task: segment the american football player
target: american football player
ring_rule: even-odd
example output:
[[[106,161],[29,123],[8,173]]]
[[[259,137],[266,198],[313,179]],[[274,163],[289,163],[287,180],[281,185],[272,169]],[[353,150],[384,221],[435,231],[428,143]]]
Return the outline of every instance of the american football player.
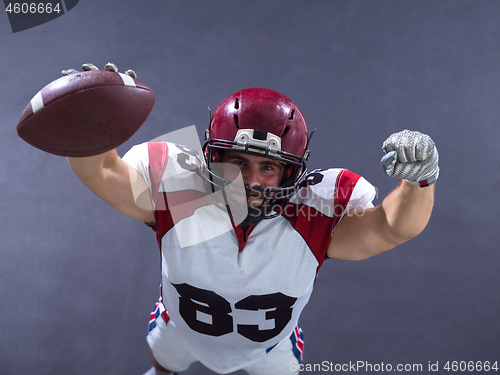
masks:
[[[277,374],[298,374],[298,364],[302,363],[304,344],[299,317],[311,294],[320,267],[326,259],[362,260],[389,250],[419,234],[426,226],[433,208],[435,184],[439,174],[437,149],[429,136],[415,131],[404,130],[389,136],[383,144],[384,156],[381,163],[386,174],[402,180],[379,206],[374,206],[375,188],[361,176],[342,168],[306,170],[310,136],[304,115],[292,100],[279,92],[263,88],[247,88],[230,95],[214,111],[202,151],[169,142],[148,142],[135,146],[120,159],[115,150],[87,158],[68,158],[70,166],[86,186],[121,213],[147,223],[156,233],[161,255],[162,283],[160,297],[150,316],[147,340],[152,352],[153,366],[146,375],[182,372],[198,360],[216,373],[229,373],[242,369],[252,375]]]

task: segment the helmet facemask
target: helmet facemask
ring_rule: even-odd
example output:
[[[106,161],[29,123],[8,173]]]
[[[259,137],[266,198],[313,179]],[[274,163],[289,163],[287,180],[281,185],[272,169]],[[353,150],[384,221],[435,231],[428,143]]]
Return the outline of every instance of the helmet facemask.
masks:
[[[245,226],[256,224],[262,220],[275,218],[281,214],[298,188],[304,177],[306,168],[305,158],[285,152],[280,150],[280,138],[272,134],[260,130],[248,129],[241,129],[237,134],[235,141],[228,141],[220,139],[207,139],[203,147],[203,151],[206,158],[207,173],[205,174],[212,186],[213,191],[224,189],[231,185],[234,194],[239,195],[245,191],[245,204],[251,196],[262,200],[261,206],[247,206],[248,213],[241,225]],[[233,179],[228,179],[223,175],[221,165],[222,155],[225,151],[240,152],[246,154],[269,158],[283,163],[285,170],[280,186],[269,188],[252,187],[247,185],[237,187]],[[234,204],[230,205],[226,202],[230,214],[229,206],[234,207]],[[225,197],[226,200],[232,197]]]

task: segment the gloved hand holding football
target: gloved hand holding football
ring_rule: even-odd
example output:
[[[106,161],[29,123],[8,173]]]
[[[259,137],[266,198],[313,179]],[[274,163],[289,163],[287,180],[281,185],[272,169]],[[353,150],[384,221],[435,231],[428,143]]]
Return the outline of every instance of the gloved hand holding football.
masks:
[[[90,71],[99,70],[94,64],[88,63],[86,63],[82,65],[82,71]],[[117,73],[118,69],[116,65],[112,63],[107,63],[104,68],[104,70],[105,70]],[[62,75],[65,76],[72,74],[78,73],[80,72],[74,69],[70,69],[66,70],[62,70]],[[136,74],[133,70],[129,69],[124,73],[135,79],[137,79],[137,75]]]
[[[388,137],[383,144],[382,148],[386,154],[381,160],[381,164],[385,172],[388,176],[405,179],[411,184],[423,187],[431,185],[436,182],[439,175],[438,154],[434,141],[427,135],[417,131],[403,130]]]

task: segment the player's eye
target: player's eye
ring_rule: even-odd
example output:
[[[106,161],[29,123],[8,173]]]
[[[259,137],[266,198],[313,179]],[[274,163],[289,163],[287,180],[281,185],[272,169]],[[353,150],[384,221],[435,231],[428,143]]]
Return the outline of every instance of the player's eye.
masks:
[[[278,172],[280,171],[280,167],[274,164],[266,164],[262,166],[263,169],[267,171]]]
[[[236,159],[232,161],[232,163],[241,167],[245,166],[245,162],[241,160],[237,159]]]

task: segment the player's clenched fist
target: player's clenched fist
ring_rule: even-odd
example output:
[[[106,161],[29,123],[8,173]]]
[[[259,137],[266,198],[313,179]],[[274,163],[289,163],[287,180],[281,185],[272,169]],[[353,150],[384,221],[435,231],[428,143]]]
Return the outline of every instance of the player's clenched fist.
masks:
[[[381,160],[381,164],[386,174],[389,176],[407,180],[409,183],[423,187],[428,186],[436,182],[439,175],[438,158],[438,153],[433,140],[427,135],[417,131],[403,130],[388,137],[383,144],[382,148],[386,154]]]

